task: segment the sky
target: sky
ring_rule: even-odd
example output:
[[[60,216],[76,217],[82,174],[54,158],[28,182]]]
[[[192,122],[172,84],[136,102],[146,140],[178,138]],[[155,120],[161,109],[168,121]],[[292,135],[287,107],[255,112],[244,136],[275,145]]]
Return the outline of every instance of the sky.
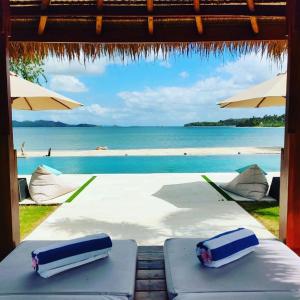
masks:
[[[83,59],[70,62],[66,60],[59,60],[53,57],[46,58],[44,67],[47,82],[41,82],[44,86],[72,99],[76,100],[85,105],[81,108],[70,111],[55,111],[39,112],[13,111],[13,119],[18,121],[29,120],[45,120],[60,121],[71,124],[86,123],[101,125],[138,126],[180,126],[186,123],[197,121],[217,121],[222,119],[243,117],[262,116],[266,114],[284,114],[284,108],[238,109],[221,109],[215,104],[251,86],[273,77],[277,74],[286,71],[286,59],[281,63],[273,61],[259,53],[251,53],[246,55],[236,56],[226,53],[219,56],[212,55],[205,57],[194,54],[188,57],[183,55],[171,56],[165,59],[161,54],[157,56],[151,55],[147,58],[142,58],[138,61],[114,59],[110,61],[106,56],[83,64]]]

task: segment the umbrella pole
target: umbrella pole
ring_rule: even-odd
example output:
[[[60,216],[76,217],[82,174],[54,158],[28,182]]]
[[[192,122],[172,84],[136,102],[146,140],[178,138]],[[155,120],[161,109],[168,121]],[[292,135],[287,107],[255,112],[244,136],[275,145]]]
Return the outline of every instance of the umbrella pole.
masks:
[[[10,94],[10,81],[8,60],[9,56],[8,49],[8,40],[10,23],[9,16],[9,0],[1,0],[0,3],[0,85],[0,231],[0,261],[19,243],[20,236],[19,231],[19,216],[18,193],[17,181],[16,162],[16,156],[13,147],[12,116],[12,112]]]

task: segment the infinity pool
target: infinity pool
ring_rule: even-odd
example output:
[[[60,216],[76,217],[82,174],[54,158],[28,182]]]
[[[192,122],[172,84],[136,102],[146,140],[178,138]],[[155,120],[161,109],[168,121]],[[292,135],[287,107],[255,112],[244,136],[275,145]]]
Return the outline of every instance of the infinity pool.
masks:
[[[142,173],[187,173],[210,172],[232,172],[237,169],[244,166],[255,163],[265,170],[271,172],[280,170],[280,155],[251,155],[197,156],[138,156],[116,157],[54,157],[22,158],[18,158],[18,174],[30,174],[35,170],[38,165],[45,164],[60,170],[64,173],[73,174],[95,174],[100,173],[109,174]]]

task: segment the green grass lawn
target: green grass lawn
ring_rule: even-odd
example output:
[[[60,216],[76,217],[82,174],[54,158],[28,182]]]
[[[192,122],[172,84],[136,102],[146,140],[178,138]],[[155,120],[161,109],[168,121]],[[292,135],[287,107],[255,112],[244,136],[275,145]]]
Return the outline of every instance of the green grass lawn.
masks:
[[[52,205],[54,206],[20,206],[20,228],[21,240],[22,240],[30,233],[58,207],[59,206]]]
[[[268,230],[278,237],[279,235],[279,206],[277,202],[276,203],[260,202],[236,202],[239,204],[248,212],[264,225]]]

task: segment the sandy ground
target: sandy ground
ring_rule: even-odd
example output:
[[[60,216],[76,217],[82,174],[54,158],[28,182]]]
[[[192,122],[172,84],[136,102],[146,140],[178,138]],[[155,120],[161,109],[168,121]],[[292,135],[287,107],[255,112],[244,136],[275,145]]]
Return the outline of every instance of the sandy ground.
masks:
[[[100,175],[70,203],[63,204],[47,219],[28,236],[26,240],[46,240],[69,239],[101,232],[106,232],[114,239],[134,239],[141,245],[161,245],[168,237],[202,237],[206,238],[226,230],[244,227],[251,229],[261,238],[275,238],[264,226],[251,216],[234,201],[227,201],[202,178],[201,174],[189,174],[111,174]],[[216,176],[225,181],[235,175],[229,172]],[[215,176],[211,172],[209,176]]]
[[[225,155],[248,154],[280,154],[280,148],[276,147],[220,147],[216,148],[183,148],[161,149],[145,149],[111,150],[52,150],[51,156],[58,156],[62,157],[67,156],[110,156],[165,156],[188,155]],[[47,155],[47,150],[43,151],[25,151],[26,157],[41,157]],[[18,157],[21,157],[21,153],[18,151]]]

